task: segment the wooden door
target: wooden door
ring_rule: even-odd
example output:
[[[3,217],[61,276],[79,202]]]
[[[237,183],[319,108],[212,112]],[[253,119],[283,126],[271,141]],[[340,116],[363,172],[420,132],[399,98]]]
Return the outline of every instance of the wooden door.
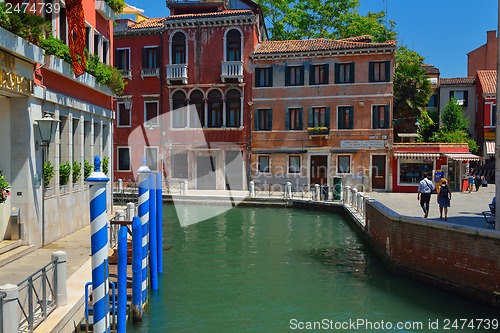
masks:
[[[386,155],[372,155],[372,189],[381,189],[386,190]]]
[[[328,169],[327,160],[328,156],[322,155],[311,155],[310,158],[310,184],[312,185],[316,184],[323,185],[327,185],[327,176],[328,172],[327,167]]]

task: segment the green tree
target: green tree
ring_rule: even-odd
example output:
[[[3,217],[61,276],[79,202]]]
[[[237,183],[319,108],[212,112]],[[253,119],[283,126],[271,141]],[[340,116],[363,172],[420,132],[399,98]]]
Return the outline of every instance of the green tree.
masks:
[[[391,20],[388,22],[388,26],[385,25],[385,20],[386,16],[384,11],[376,13],[369,12],[365,17],[356,12],[343,14],[341,18],[343,23],[337,30],[336,38],[346,38],[364,35],[370,35],[373,41],[381,43],[390,40],[395,40],[397,36],[396,32],[394,31],[396,23]]]
[[[446,105],[441,114],[441,120],[442,126],[431,136],[431,141],[435,142],[454,143],[468,143],[470,151],[474,153],[478,151],[479,148],[477,144],[470,136],[468,132],[469,120],[464,114],[462,106],[460,106],[455,98],[452,98]]]
[[[432,88],[429,79],[426,77],[425,72],[421,67],[424,59],[418,52],[411,50],[404,46],[399,46],[396,52],[396,66],[393,81],[393,88],[394,100],[393,117],[395,121],[394,128],[395,134],[407,132],[415,132],[416,128],[415,124],[417,119],[424,122],[430,119],[426,114],[426,107],[432,94]]]

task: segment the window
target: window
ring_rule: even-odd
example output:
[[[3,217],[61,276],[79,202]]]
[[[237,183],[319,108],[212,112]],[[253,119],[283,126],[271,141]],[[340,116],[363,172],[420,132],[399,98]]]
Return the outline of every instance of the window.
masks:
[[[272,67],[268,67],[266,68],[256,68],[255,71],[255,86],[258,87],[272,87],[273,85],[273,69]]]
[[[145,125],[158,125],[159,116],[158,111],[158,101],[145,101],[144,104],[144,119]]]
[[[337,158],[337,164],[338,168],[337,173],[342,174],[351,172],[351,156],[349,155],[338,155]]]
[[[424,160],[416,160],[406,159],[404,160],[399,160],[399,183],[404,184],[412,184],[417,185],[424,176],[424,174],[433,170],[433,162]]]
[[[304,66],[287,66],[285,72],[285,85],[288,86],[299,86],[304,85]]]
[[[158,59],[159,61],[159,48],[156,46],[149,46],[143,48],[142,61],[142,68],[147,69],[154,69],[159,68]]]
[[[354,63],[338,63],[336,64],[335,65],[335,83],[338,84],[350,83],[354,83]]]
[[[325,127],[329,128],[330,126],[330,108],[328,107],[313,107],[309,109],[308,120],[308,127]]]
[[[301,173],[301,157],[299,156],[289,156],[289,164],[288,173]]]
[[[458,100],[457,101],[458,105],[460,105],[464,107],[467,107],[468,105],[468,91],[450,91],[450,101],[453,97]]]
[[[236,29],[231,29],[227,34],[226,39],[227,37],[226,46],[226,60],[229,61],[241,61],[241,32]]]
[[[92,50],[92,41],[91,36],[93,35],[92,32],[93,31],[91,26],[87,26],[86,24],[85,31],[85,45],[87,49],[88,50]]]
[[[172,178],[183,179],[188,179],[188,160],[187,153],[174,153],[172,156],[171,160],[172,166]]]
[[[115,65],[118,69],[123,71],[126,70],[130,70],[130,51],[129,47],[124,49],[117,49],[116,52],[116,58]]]
[[[130,147],[119,147],[117,148],[118,162],[118,171],[130,171],[131,169],[130,156]]]
[[[311,65],[310,68],[310,85],[313,85],[328,84],[329,78],[329,66],[328,64],[324,64],[322,65]]]
[[[438,96],[437,94],[433,94],[430,98],[428,103],[427,106],[428,107],[437,107],[438,105]]]
[[[369,65],[369,82],[389,82],[390,80],[390,61],[378,61],[376,62],[370,62]]]
[[[94,44],[93,42],[94,50],[93,54],[101,56],[100,54],[100,50],[102,49],[101,41],[102,39],[101,35],[97,32],[94,32]]]
[[[270,171],[270,157],[268,156],[259,156],[258,159],[258,172],[263,173],[269,173]]]
[[[288,130],[302,130],[303,128],[302,113],[302,108],[288,108],[285,112],[285,129]]]
[[[127,110],[124,103],[122,102],[118,102],[117,105],[117,127],[131,127],[131,110]]]
[[[222,97],[222,94],[217,90],[212,90],[208,95],[208,126],[214,128],[218,128],[222,127],[223,123]]]
[[[232,89],[227,92],[226,97],[226,127],[239,127],[241,124],[240,117],[241,111],[240,113],[241,107],[241,95],[239,91],[234,89]]]
[[[196,113],[194,112],[191,113],[192,117],[198,119],[191,119],[190,126],[190,127],[199,128],[204,127],[206,126],[205,117],[205,104],[203,96],[203,94],[200,90],[196,90],[191,93],[190,98],[190,104],[195,106],[196,108]]]
[[[178,32],[173,36],[172,41],[172,64],[186,64],[186,37],[183,33],[179,32]]]
[[[172,97],[172,108],[173,106],[172,115],[172,128],[185,128],[188,126],[187,119],[187,110],[186,105],[187,107],[186,97],[184,92],[179,90],[174,93]]]
[[[389,128],[390,120],[390,109],[389,105],[374,105],[372,109],[372,129]]]
[[[146,157],[146,164],[149,168],[149,169],[153,171],[157,171],[158,169],[158,148],[156,147],[145,147],[144,154]]]
[[[353,129],[354,114],[353,113],[354,108],[351,106],[339,106],[338,109],[338,129]]]
[[[255,111],[255,130],[258,131],[271,131],[272,129],[272,109],[258,109],[256,110]]]
[[[496,120],[497,118],[497,108],[496,104],[492,104],[494,105],[491,105],[491,113],[490,118],[491,120],[490,125],[491,127],[495,127],[497,122]]]
[[[60,7],[59,16],[59,39],[65,44],[67,44],[67,21],[66,8],[62,6]]]
[[[109,64],[109,52],[110,42],[107,40],[103,38],[102,47],[102,62],[105,64]]]

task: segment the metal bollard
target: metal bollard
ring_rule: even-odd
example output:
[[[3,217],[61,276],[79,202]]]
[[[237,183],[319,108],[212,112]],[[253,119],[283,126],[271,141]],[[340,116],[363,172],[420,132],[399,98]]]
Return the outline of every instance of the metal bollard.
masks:
[[[181,194],[186,195],[188,194],[188,182],[187,180],[183,180],[182,187],[183,191],[182,191],[183,193]]]
[[[5,293],[5,297],[1,303],[0,301],[0,306],[2,306],[2,312],[1,310],[2,317],[0,320],[2,327],[2,331],[6,333],[11,332],[18,332],[19,326],[19,310],[18,303],[19,293],[19,289],[17,285],[10,284],[6,284],[0,287],[0,293]]]
[[[57,251],[52,253],[51,257],[53,261],[57,259],[57,267],[56,271],[57,273],[56,280],[57,282],[55,287],[56,303],[58,307],[62,306],[67,304],[67,253],[63,251]]]
[[[132,221],[133,217],[136,215],[135,212],[135,204],[131,202],[129,202],[128,204],[127,202],[126,215],[126,221]]]
[[[254,181],[250,181],[249,186],[250,197],[255,197],[255,185]]]
[[[356,188],[352,188],[351,205],[351,207],[356,210],[357,210],[357,194],[358,192]]]
[[[124,190],[124,184],[123,179],[118,179],[118,190],[121,194]]]
[[[292,189],[291,182],[287,182],[286,184],[285,191],[285,198],[291,199],[292,197]]]
[[[315,195],[314,200],[316,201],[320,201],[321,197],[320,186],[319,184],[315,184],[314,186],[315,190]]]
[[[345,204],[349,204],[349,200],[350,188],[351,190],[350,186],[345,186],[345,189],[343,194],[344,196],[344,202]]]

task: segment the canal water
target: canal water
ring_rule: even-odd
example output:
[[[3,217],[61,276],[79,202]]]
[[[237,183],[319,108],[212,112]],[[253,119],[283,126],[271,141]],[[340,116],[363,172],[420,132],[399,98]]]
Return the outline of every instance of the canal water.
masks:
[[[141,324],[129,325],[127,332],[199,332],[203,333],[264,332],[498,332],[497,312],[421,283],[389,273],[363,243],[343,216],[331,213],[284,208],[260,208],[238,207],[203,222],[181,227],[176,212],[188,219],[208,211],[211,206],[197,205],[164,205],[164,272],[160,281],[160,290],[152,294]]]

